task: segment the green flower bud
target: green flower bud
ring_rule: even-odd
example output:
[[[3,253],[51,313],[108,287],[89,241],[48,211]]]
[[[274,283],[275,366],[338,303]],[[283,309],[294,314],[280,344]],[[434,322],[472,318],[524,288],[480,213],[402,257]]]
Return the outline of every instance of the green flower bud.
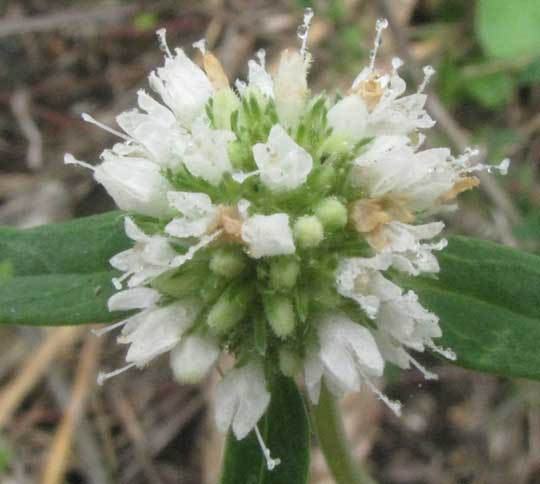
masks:
[[[294,287],[295,284],[300,271],[300,264],[295,258],[279,258],[270,264],[270,282],[273,287],[280,289],[288,289]]]
[[[246,267],[246,257],[239,249],[230,247],[232,248],[220,248],[215,250],[211,257],[209,267],[214,273],[227,278],[234,278],[243,272]]]
[[[211,309],[207,317],[207,323],[214,333],[218,335],[224,334],[245,317],[252,294],[252,290],[249,286],[234,284],[225,290]]]
[[[323,226],[317,217],[313,216],[302,216],[295,223],[293,229],[294,238],[301,248],[313,248],[318,246],[322,241],[324,237],[324,231]]]
[[[298,374],[301,370],[301,362],[300,358],[288,349],[284,348],[279,348],[279,366],[282,374],[288,377],[293,377]]]
[[[212,99],[213,101],[213,112],[214,122],[217,129],[231,129],[230,118],[231,120],[231,114],[240,107],[240,101],[235,93],[229,88],[224,89],[219,89],[214,95]]]
[[[330,163],[326,163],[313,175],[311,183],[315,189],[323,191],[330,191],[332,188],[336,180],[337,174],[336,168]]]
[[[331,230],[331,231],[343,228],[347,224],[348,216],[347,208],[339,201],[335,198],[331,197],[322,200],[316,208],[315,210],[315,214],[326,230]]]
[[[280,338],[285,338],[293,333],[296,323],[296,317],[294,307],[292,301],[289,297],[279,294],[266,297],[264,301],[264,306],[265,314],[270,325],[275,334]]]

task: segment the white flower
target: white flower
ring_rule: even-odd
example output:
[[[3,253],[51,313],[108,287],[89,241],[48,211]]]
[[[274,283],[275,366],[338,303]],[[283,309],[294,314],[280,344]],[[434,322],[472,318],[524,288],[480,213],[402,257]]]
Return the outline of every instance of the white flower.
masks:
[[[259,58],[259,63],[252,59],[248,63],[248,75],[249,87],[257,89],[264,95],[269,98],[274,98],[274,87],[272,78],[265,68],[264,61],[264,51],[260,51],[258,54]]]
[[[259,143],[253,146],[253,152],[256,163],[259,169],[261,181],[272,190],[278,191],[285,190],[292,190],[297,188],[305,182],[313,166],[313,161],[311,155],[297,144],[294,141],[287,133],[283,127],[279,125],[274,125],[270,132],[267,143]]]
[[[167,238],[159,235],[151,236],[146,235],[134,222],[130,217],[124,217],[124,223],[125,231],[127,236],[137,243],[133,247],[117,254],[110,259],[111,266],[125,273],[120,279],[113,279],[113,282],[120,290],[122,281],[129,278],[128,287],[134,287],[140,285],[145,284],[151,280],[169,269],[169,265],[172,259],[179,254],[171,247]]]
[[[441,250],[445,248],[448,242],[444,239],[434,244],[427,244],[419,242],[424,239],[431,239],[440,234],[444,227],[444,223],[440,222],[436,222],[420,225],[411,225],[394,221],[389,223],[382,228],[382,235],[385,239],[387,244],[386,250],[392,252],[392,266],[401,271],[406,272],[412,275],[418,275],[421,273],[436,273],[440,271],[437,259],[432,253],[433,250]]]
[[[452,166],[450,162],[450,151],[445,148],[431,149],[416,153],[417,146],[413,146],[409,138],[405,136],[390,136],[382,135],[374,139],[363,154],[354,161],[355,167],[352,174],[354,183],[367,191],[368,196],[374,198],[380,197],[393,193],[406,197],[408,207],[414,211],[426,210],[436,205],[439,198],[450,191],[460,175]]]
[[[359,391],[363,382],[398,415],[402,406],[397,402],[391,401],[377,389],[371,380],[372,378],[382,376],[384,368],[384,361],[372,335],[368,329],[354,322],[342,313],[323,315],[318,323],[317,331],[319,343],[319,349],[310,351],[304,368],[306,385],[311,399],[314,403],[318,402],[321,380],[323,376],[328,387],[336,396],[340,396],[346,391]]]
[[[366,136],[393,135],[408,134],[415,130],[431,128],[435,123],[423,108],[428,97],[419,90],[417,93],[399,98],[405,92],[406,84],[396,71],[403,63],[398,59],[393,59],[393,69],[390,75],[376,76],[370,68],[364,68],[354,81],[352,87],[353,91],[360,89],[363,83],[372,80],[380,91],[380,97],[369,114],[366,130]]]
[[[64,159],[66,164],[75,164],[91,169],[94,173],[95,180],[103,185],[118,207],[123,210],[136,212],[141,214],[160,218],[170,212],[167,201],[166,194],[170,189],[169,184],[161,174],[159,165],[143,158],[122,156],[111,150],[107,150],[102,154],[103,162],[95,167],[85,162],[77,160],[71,154],[66,154]]]
[[[268,215],[255,215],[249,218],[242,226],[242,239],[248,244],[248,252],[251,257],[256,258],[279,255],[291,254],[295,252],[295,247],[292,232],[289,225],[289,218],[287,214],[283,213]]]
[[[204,193],[176,192],[168,192],[168,198],[171,205],[183,215],[175,218],[164,228],[166,232],[173,236],[181,238],[190,237],[201,237],[208,232],[215,223],[217,216],[217,208],[212,202],[209,196]]]
[[[219,429],[224,432],[231,426],[236,438],[240,440],[247,436],[250,431],[254,429],[257,423],[265,412],[270,402],[270,394],[267,389],[263,370],[261,365],[254,360],[242,367],[233,369],[229,371],[218,385],[216,393],[216,422]]]
[[[144,148],[150,159],[159,165],[171,168],[178,168],[181,164],[181,160],[188,141],[187,132],[181,128],[172,112],[149,96],[145,91],[141,90],[138,93],[138,105],[145,113],[135,110],[120,114],[116,119],[119,125],[133,140]]]
[[[204,337],[193,334],[188,336],[181,341],[170,353],[171,363],[171,367],[176,380],[182,383],[197,383],[205,377],[217,360],[221,351],[216,341],[210,337]]]
[[[286,127],[291,127],[296,125],[299,119],[306,101],[306,97],[308,93],[307,76],[308,61],[306,57],[299,52],[286,50],[282,53],[276,76],[274,79],[274,91],[277,111],[280,119]]]
[[[235,139],[235,135],[231,131],[225,130],[215,130],[209,127],[208,123],[203,117],[199,117],[193,123],[191,131],[191,136],[184,153],[183,160],[184,164],[191,174],[202,178],[214,185],[218,184],[225,173],[231,172],[232,168],[228,152],[228,146],[229,142]]]
[[[190,328],[194,321],[199,309],[195,304],[174,303],[163,307],[150,308],[128,319],[118,340],[121,343],[130,345],[126,357],[127,363],[133,363],[139,368],[146,365],[157,356],[171,350],[180,340],[185,331]]]
[[[94,332],[99,336],[122,326],[122,334],[117,340],[121,343],[130,345],[126,357],[127,365],[119,369],[98,375],[98,383],[101,384],[106,380],[119,374],[135,366],[141,368],[145,366],[152,360],[159,355],[169,351],[177,345],[186,331],[192,326],[200,309],[198,305],[191,301],[176,302],[162,307],[156,305],[162,296],[158,291],[144,287],[139,287],[121,291],[110,297],[108,301],[108,307],[110,311],[142,309],[142,311],[124,320]]]
[[[108,299],[108,307],[109,311],[122,311],[136,309],[145,309],[154,305],[159,301],[161,294],[154,289],[143,287],[125,290],[115,293]]]
[[[334,132],[345,136],[352,141],[356,142],[364,138],[368,119],[368,111],[365,103],[361,97],[357,95],[351,95],[345,97],[339,101],[329,110],[327,118],[329,126],[333,128]]]
[[[193,62],[189,59],[181,49],[175,49],[175,55],[165,59],[165,65],[150,74],[149,81],[151,86],[161,97],[164,102],[173,112],[183,127],[189,127],[193,121],[203,112],[204,106],[213,91],[212,85],[204,72]]]
[[[400,288],[383,276],[380,271],[388,269],[392,262],[392,257],[390,253],[386,252],[371,258],[353,258],[345,259],[341,261],[336,272],[336,286],[339,293],[344,296],[355,300],[371,319],[375,318],[378,312],[381,302],[392,299],[401,294]]]

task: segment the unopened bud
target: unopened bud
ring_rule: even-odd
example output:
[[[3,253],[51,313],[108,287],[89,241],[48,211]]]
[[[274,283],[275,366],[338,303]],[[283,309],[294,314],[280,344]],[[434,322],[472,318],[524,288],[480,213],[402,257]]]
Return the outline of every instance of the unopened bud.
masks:
[[[282,374],[288,377],[294,377],[300,371],[301,367],[301,362],[300,358],[288,349],[284,348],[280,348],[279,353],[279,366]]]
[[[295,240],[301,248],[313,248],[318,246],[322,241],[324,237],[324,230],[322,225],[318,218],[314,216],[302,216],[295,222],[293,230]]]
[[[219,335],[224,334],[245,317],[251,297],[251,290],[248,286],[233,285],[223,292],[211,309],[207,317],[207,323],[214,333]]]
[[[315,214],[326,230],[335,230],[343,228],[347,224],[348,216],[347,208],[339,201],[335,198],[326,198],[319,203],[315,210]]]
[[[215,250],[211,257],[209,267],[214,273],[227,278],[234,278],[243,272],[246,267],[246,256],[239,250],[235,248],[220,248]]]
[[[215,126],[218,129],[222,129],[231,130],[231,114],[240,108],[240,101],[235,93],[229,87],[219,90],[215,93],[212,99],[213,101],[212,107]]]
[[[292,288],[295,284],[300,271],[300,266],[298,261],[293,258],[279,258],[271,263],[269,275],[271,285],[276,288],[281,289],[287,289]]]
[[[296,323],[296,317],[294,307],[291,299],[283,295],[278,294],[266,297],[264,303],[265,314],[270,325],[275,334],[280,338],[285,338],[293,333]]]

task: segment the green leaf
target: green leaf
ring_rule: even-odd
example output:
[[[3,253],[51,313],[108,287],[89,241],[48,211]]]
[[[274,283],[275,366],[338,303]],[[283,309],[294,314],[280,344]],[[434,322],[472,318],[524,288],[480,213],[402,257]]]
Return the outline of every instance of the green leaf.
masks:
[[[89,273],[110,270],[109,259],[115,254],[127,248],[131,245],[124,233],[123,226],[123,216],[121,212],[109,212],[104,214],[77,219],[63,223],[46,225],[23,230],[5,226],[0,226],[0,252],[2,261],[10,260],[15,276],[43,274],[76,273]]]
[[[129,247],[131,243],[124,234],[122,213],[112,212],[106,214],[83,218],[68,222],[23,230],[0,226],[0,252],[2,259],[0,266],[0,324],[56,325],[106,322],[121,318],[124,314],[108,312],[106,301],[114,291],[111,280],[115,274],[109,264],[109,259],[115,254]]]
[[[525,55],[537,53],[540,48],[540,6],[537,0],[479,0],[477,9],[476,24],[476,35],[485,52],[490,56],[498,58],[511,58],[518,55]]]
[[[107,310],[107,300],[115,291],[111,283],[114,272],[98,272],[87,274],[50,274],[16,277],[5,283],[0,283],[0,324],[48,325],[69,325],[107,322],[119,319],[123,314],[116,312],[112,313]]]
[[[458,356],[457,364],[464,367],[505,376],[540,379],[540,257],[490,242],[460,237],[449,238],[449,245],[438,257],[441,267],[438,280],[417,278],[408,281],[408,285],[417,292],[423,304],[440,317],[443,337],[436,342],[452,349]]]
[[[264,440],[271,452],[272,457],[281,459],[281,464],[272,471],[267,470],[265,461],[254,432],[249,435],[241,441],[237,441],[233,434],[229,434],[224,457],[223,472],[220,484],[305,484],[308,478],[309,468],[309,425],[306,411],[303,400],[293,380],[285,377],[278,377],[273,383],[271,390],[272,399],[266,415],[260,420],[258,425]]]
[[[500,107],[508,103],[512,98],[514,91],[515,83],[513,78],[509,74],[502,72],[471,78],[462,84],[468,94],[482,106],[488,108],[492,109]]]

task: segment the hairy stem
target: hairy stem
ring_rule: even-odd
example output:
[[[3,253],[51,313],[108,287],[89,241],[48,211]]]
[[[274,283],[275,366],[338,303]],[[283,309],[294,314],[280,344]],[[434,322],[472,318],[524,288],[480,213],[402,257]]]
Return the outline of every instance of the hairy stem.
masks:
[[[320,446],[325,457],[328,466],[337,484],[376,484],[376,481],[363,469],[356,463],[350,451],[341,416],[340,410],[335,400],[327,388],[323,384],[321,392],[319,404],[311,407],[311,411]]]

